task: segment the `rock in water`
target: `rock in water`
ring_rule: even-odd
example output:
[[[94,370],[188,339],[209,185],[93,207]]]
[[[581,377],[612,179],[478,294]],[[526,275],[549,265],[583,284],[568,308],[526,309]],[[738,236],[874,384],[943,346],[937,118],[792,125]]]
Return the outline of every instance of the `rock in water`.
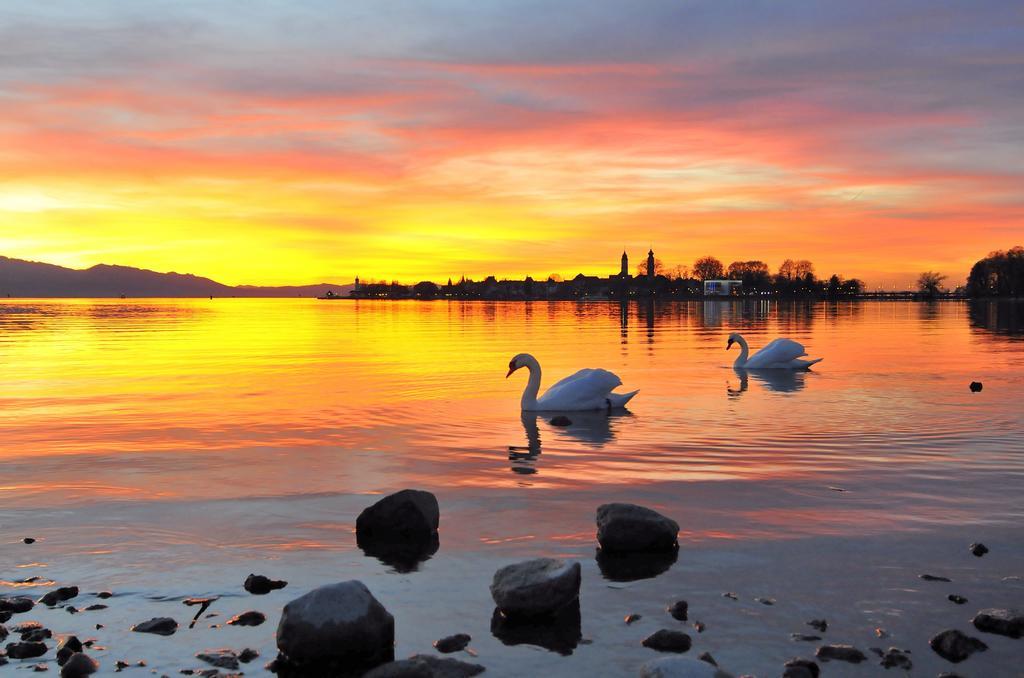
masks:
[[[35,543],[36,539],[31,537],[25,537],[23,540],[24,544],[29,545]]]
[[[825,645],[818,648],[816,652],[816,657],[821,660],[825,661],[834,660],[844,661],[852,663],[860,663],[868,658],[860,650],[850,645],[835,644],[833,645]]]
[[[63,666],[71,656],[77,653],[82,653],[84,649],[83,645],[77,636],[72,635],[65,638],[58,646],[56,655],[58,664]]]
[[[938,576],[930,574],[920,574],[919,578],[926,581],[945,582],[951,582],[951,579],[943,576]]]
[[[629,625],[639,620],[643,617],[641,615],[632,613],[627,615],[624,620],[627,625]]]
[[[662,652],[667,652],[684,653],[690,649],[692,642],[690,636],[683,632],[666,629],[661,629],[646,638],[642,641],[642,646]]]
[[[0,598],[0,612],[8,612],[14,614],[18,614],[30,611],[36,603],[30,598],[22,596],[17,597]]]
[[[567,427],[573,424],[572,420],[562,414],[551,419],[549,423],[553,426],[560,427]]]
[[[802,658],[793,658],[784,663],[784,669],[783,678],[818,678],[820,674],[820,669],[817,663],[811,660]]]
[[[977,557],[981,557],[988,553],[989,549],[982,543],[973,543],[969,546],[971,553]]]
[[[258,626],[265,622],[266,616],[262,613],[258,611],[248,611],[233,617],[226,622],[228,625],[237,626]]]
[[[929,644],[936,653],[951,662],[958,663],[966,659],[972,654],[978,651],[984,651],[988,649],[987,645],[979,639],[968,636],[955,629],[949,629],[936,635],[929,640]]]
[[[688,621],[688,603],[684,600],[679,600],[667,607],[668,613],[675,619],[679,621]]]
[[[63,666],[60,673],[61,678],[83,678],[96,672],[99,668],[99,663],[93,659],[82,653],[78,652],[70,656]]]
[[[71,587],[62,587],[50,592],[41,597],[39,603],[49,606],[54,606],[61,602],[77,597],[79,593],[79,589],[76,585]]]
[[[149,633],[166,636],[174,634],[177,629],[178,625],[174,619],[166,617],[159,617],[143,622],[131,627],[132,631],[140,633]]]
[[[365,674],[362,678],[467,678],[484,672],[485,668],[480,665],[467,663],[450,658],[439,658],[427,655],[414,655],[408,659],[391,662],[380,666]]]
[[[357,668],[371,668],[393,659],[394,635],[394,619],[362,582],[351,580],[320,587],[290,602],[284,607],[277,633],[277,645],[284,657],[284,662],[300,671],[304,669],[325,671],[333,667],[342,667],[348,671]]]
[[[223,649],[207,650],[196,655],[198,659],[211,665],[220,668],[235,670],[239,668],[239,656],[231,649],[221,648]]]
[[[540,558],[505,566],[496,572],[490,586],[491,595],[502,614],[508,617],[527,617],[550,616],[578,599],[581,580],[581,567],[579,563],[549,558]]]
[[[42,642],[20,642],[18,643],[9,643],[6,648],[7,656],[12,659],[22,659],[33,658],[41,656],[48,651],[48,647]]]
[[[273,590],[277,590],[282,589],[287,586],[287,582],[282,580],[273,580],[263,575],[251,574],[246,579],[243,586],[246,591],[255,595],[264,595]]]
[[[472,637],[467,634],[461,633],[439,639],[432,644],[439,652],[447,654],[460,651],[466,648]]]
[[[973,625],[980,631],[1007,636],[1013,638],[1020,638],[1024,633],[1024,613],[1017,610],[1007,609],[988,608],[978,612],[972,620]]]
[[[898,668],[908,671],[912,669],[912,662],[906,651],[891,647],[882,655],[880,665],[887,669],[892,668]]]
[[[949,601],[953,602],[956,604],[961,605],[967,603],[968,599],[964,597],[957,594],[949,594],[947,597]]]
[[[639,674],[641,678],[729,678],[729,674],[705,661],[684,657],[671,656],[667,657],[660,657],[649,661],[642,665]]]
[[[828,625],[826,619],[813,619],[806,624],[823,633],[827,631]]]
[[[678,524],[665,516],[648,508],[631,504],[614,503],[601,505],[597,510],[597,538],[602,549],[612,552],[665,551],[678,548]]]
[[[969,387],[971,392],[977,393],[983,391],[983,386],[982,382],[972,381]]]
[[[439,507],[436,497],[430,492],[406,489],[385,497],[366,509],[358,516],[356,524],[357,540],[361,542],[407,540],[428,541],[437,535],[439,524]]]

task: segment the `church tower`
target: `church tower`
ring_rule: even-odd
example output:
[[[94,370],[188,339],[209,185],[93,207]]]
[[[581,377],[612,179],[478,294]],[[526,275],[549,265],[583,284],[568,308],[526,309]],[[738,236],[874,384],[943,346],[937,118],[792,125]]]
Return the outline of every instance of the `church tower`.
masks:
[[[628,261],[628,257],[626,252],[624,249],[621,259],[621,265],[620,276],[625,277],[629,276]]]
[[[647,276],[648,280],[653,280],[655,276],[655,259],[653,249],[651,249],[648,254],[647,261]]]

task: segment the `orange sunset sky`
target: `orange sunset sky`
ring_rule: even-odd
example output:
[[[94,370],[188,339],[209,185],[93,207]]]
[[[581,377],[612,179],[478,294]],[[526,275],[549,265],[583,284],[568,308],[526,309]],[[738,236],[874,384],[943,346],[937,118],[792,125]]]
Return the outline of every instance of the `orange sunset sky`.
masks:
[[[0,4],[0,254],[76,267],[113,263],[206,275],[225,283],[296,284],[388,278],[401,280],[614,272],[623,246],[637,264],[650,246],[671,267],[710,253],[722,260],[762,259],[775,269],[784,258],[810,258],[818,273],[862,277],[870,287],[908,287],[922,270],[937,269],[959,284],[980,256],[1024,242],[1024,5],[1018,2],[867,1],[859,2],[610,1],[410,1],[26,2]]]

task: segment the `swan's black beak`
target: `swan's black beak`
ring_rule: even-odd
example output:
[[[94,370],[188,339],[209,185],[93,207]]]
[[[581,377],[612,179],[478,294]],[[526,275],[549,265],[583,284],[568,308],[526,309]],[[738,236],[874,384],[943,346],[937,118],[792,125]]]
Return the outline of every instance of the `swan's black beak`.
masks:
[[[516,368],[514,367],[510,367],[506,375],[506,380],[515,370],[516,372]]]
[[[727,345],[726,349],[729,350],[733,344],[734,342],[734,340],[730,339],[727,344]]]

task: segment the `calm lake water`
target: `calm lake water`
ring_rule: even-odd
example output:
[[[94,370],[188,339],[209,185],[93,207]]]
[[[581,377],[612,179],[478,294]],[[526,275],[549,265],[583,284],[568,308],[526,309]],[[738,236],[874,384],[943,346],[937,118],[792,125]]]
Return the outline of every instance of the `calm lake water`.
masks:
[[[108,609],[74,614],[38,607],[28,615],[58,632],[99,639],[93,654],[110,671],[117,659],[143,660],[162,674],[202,665],[192,655],[214,647],[255,647],[263,656],[245,670],[258,675],[274,653],[274,632],[282,604],[321,583],[360,578],[396,617],[396,656],[428,651],[440,636],[466,631],[489,675],[632,675],[654,654],[639,641],[661,627],[687,629],[694,639],[693,657],[707,650],[731,673],[777,676],[786,658],[812,655],[818,643],[791,641],[790,633],[813,633],[806,620],[828,618],[824,642],[852,643],[870,655],[862,666],[830,662],[827,675],[869,676],[884,673],[869,646],[911,649],[916,676],[953,669],[927,647],[928,637],[949,627],[981,635],[991,648],[957,667],[968,676],[1021,676],[1024,641],[974,632],[968,621],[980,607],[1024,605],[1024,308],[1021,304],[783,303],[548,304],[215,299],[211,300],[7,300],[0,304],[0,593],[40,594],[56,585],[80,585],[79,609],[96,602],[87,592],[114,590]],[[582,562],[581,627],[525,638],[491,630],[490,576],[500,565],[540,554],[578,559]],[[354,519],[377,495],[408,486],[433,491],[442,507],[440,550],[413,569],[367,556],[355,546]],[[622,416],[574,414],[568,429],[518,411],[526,371],[503,379],[511,356],[530,351],[544,366],[544,386],[581,367],[604,367],[641,392]],[[675,518],[681,525],[679,560],[624,567],[595,560],[594,509],[609,500],[646,504]],[[729,332],[742,331],[754,349],[779,335],[796,339],[824,361],[807,375],[737,375],[725,347]],[[210,611],[220,615],[164,639],[125,632],[131,624],[155,616],[192,617],[182,597],[221,595]],[[240,584],[251,571],[289,580],[288,588],[262,597],[247,596]],[[665,605],[682,597],[707,628],[702,634],[665,614]],[[249,608],[266,612],[269,622],[257,628],[208,627]],[[968,553],[975,540],[992,548],[983,559]],[[952,578],[951,583],[921,581],[925,572]],[[970,599],[961,607],[946,600],[952,592]],[[629,627],[621,620],[631,612],[644,617]],[[974,379],[985,383],[981,394],[967,389]]]

